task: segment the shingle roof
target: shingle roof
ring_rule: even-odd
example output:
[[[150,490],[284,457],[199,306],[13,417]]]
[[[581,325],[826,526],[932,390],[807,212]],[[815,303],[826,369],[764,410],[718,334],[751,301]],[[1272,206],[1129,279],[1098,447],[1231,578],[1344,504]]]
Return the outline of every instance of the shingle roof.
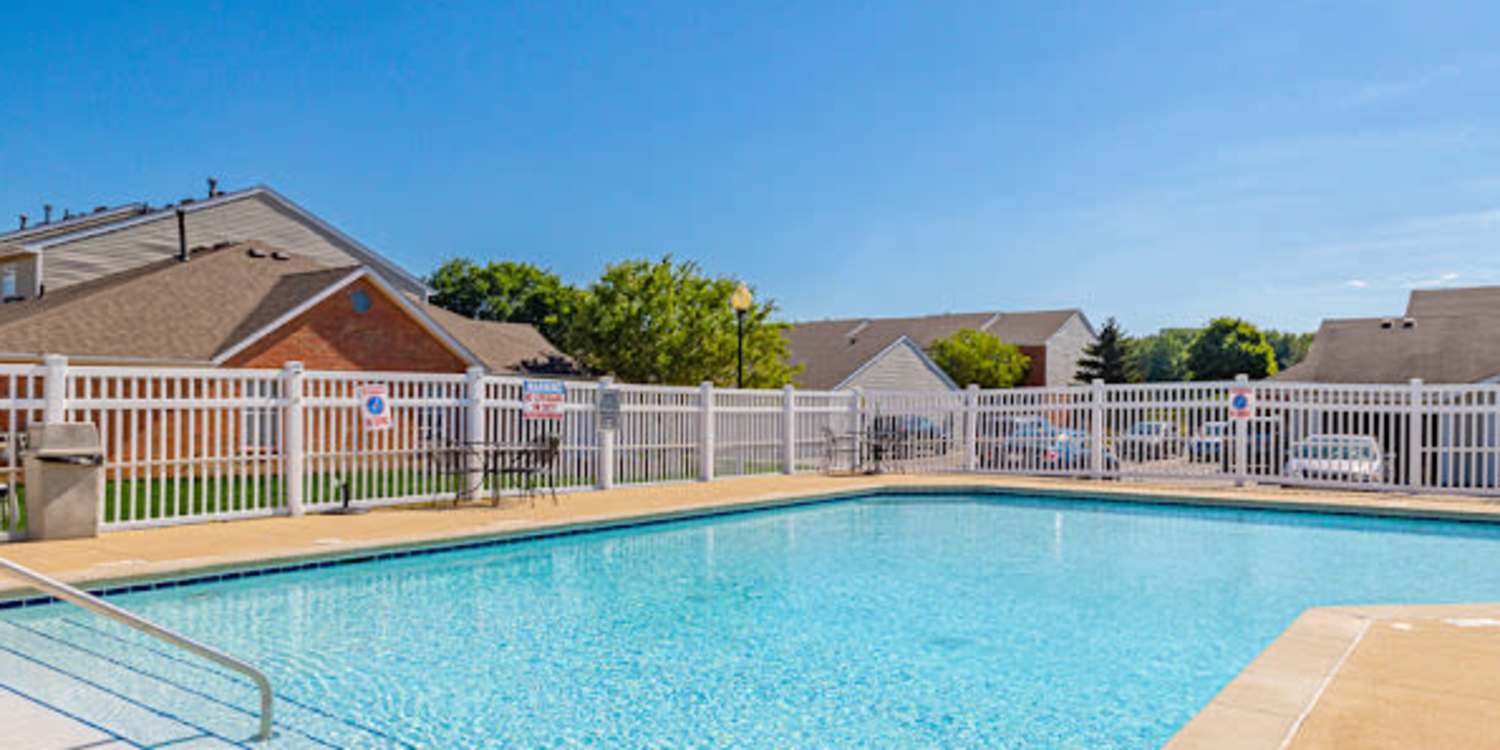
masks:
[[[129,271],[51,292],[38,299],[0,305],[0,352],[11,354],[61,353],[76,356],[164,361],[208,362],[220,351],[266,325],[358,268],[330,268],[297,257],[277,261],[268,256],[272,249],[258,243],[241,244],[194,251],[190,262],[160,261]],[[248,250],[255,247],[268,257],[251,258]]]
[[[1500,286],[1482,286],[1460,288],[1415,290],[1410,293],[1406,316],[1419,317],[1439,315],[1500,315]]]
[[[1484,315],[1433,315],[1414,318],[1410,328],[1399,318],[1330,319],[1322,322],[1307,356],[1301,363],[1275,376],[1276,380],[1333,383],[1404,383],[1415,377],[1430,383],[1474,383],[1500,375],[1500,314]]]
[[[804,367],[797,379],[802,388],[827,389],[837,387],[862,365],[901,337],[906,335],[924,350],[937,340],[965,328],[982,330],[996,335],[1006,342],[1021,346],[1042,346],[1073,316],[1082,314],[1077,308],[1029,312],[981,312],[898,318],[860,318],[796,323],[788,332],[789,360]]]
[[[528,324],[474,320],[427,303],[417,303],[422,310],[483,362],[484,366],[492,372],[521,372],[545,370],[576,370],[576,365],[550,342],[533,326]]]

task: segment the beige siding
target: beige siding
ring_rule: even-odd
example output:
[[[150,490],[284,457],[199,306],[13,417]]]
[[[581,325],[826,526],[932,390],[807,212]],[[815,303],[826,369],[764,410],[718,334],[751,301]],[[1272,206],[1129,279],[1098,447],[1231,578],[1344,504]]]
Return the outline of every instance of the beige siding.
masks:
[[[36,287],[36,256],[29,254],[0,259],[0,280],[3,280],[6,271],[14,270],[16,274],[16,294],[21,297],[30,298],[35,295]]]
[[[1076,375],[1079,361],[1084,357],[1084,349],[1095,341],[1095,337],[1090,331],[1083,317],[1075,314],[1070,318],[1048,339],[1046,361],[1046,386],[1061,386],[1076,382]]]
[[[191,211],[185,215],[188,247],[211,246],[216,243],[256,240],[331,267],[370,265],[370,260],[356,256],[355,250],[278,205],[276,201],[262,194],[255,194]],[[48,287],[54,289],[173,257],[178,253],[178,233],[175,212],[161,211],[152,220],[45,248],[44,273]],[[422,289],[377,265],[371,268],[403,291],[420,293]]]
[[[949,384],[932,370],[930,364],[909,345],[903,344],[885,350],[844,384],[844,388],[859,387],[868,390],[950,390]]]

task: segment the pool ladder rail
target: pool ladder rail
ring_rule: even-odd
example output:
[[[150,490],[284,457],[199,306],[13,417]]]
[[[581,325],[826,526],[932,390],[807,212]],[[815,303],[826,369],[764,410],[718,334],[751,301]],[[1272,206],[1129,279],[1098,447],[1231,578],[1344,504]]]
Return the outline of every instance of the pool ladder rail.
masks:
[[[244,675],[256,683],[260,696],[259,729],[254,741],[263,742],[271,739],[274,697],[270,681],[262,671],[239,659],[147,620],[91,594],[1,557],[0,568],[26,581],[38,590],[122,624]]]

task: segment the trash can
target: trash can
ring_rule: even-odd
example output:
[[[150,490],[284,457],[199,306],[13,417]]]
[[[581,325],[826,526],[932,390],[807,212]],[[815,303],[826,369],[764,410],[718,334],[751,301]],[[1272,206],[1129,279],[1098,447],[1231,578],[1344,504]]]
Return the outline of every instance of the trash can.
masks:
[[[28,432],[28,448],[23,458],[26,493],[28,538],[37,540],[97,537],[99,512],[104,490],[103,453],[97,427],[92,424],[51,423],[32,426]]]

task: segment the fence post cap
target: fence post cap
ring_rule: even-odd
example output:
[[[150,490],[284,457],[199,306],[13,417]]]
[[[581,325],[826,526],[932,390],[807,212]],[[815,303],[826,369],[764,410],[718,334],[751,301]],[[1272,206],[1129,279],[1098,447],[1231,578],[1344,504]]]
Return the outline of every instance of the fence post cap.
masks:
[[[282,369],[288,373],[295,372],[300,372],[304,371],[304,364],[300,361],[287,361],[283,363]]]
[[[1235,382],[1242,385],[1248,383],[1249,379],[1247,374],[1242,373],[1235,376]]]
[[[1101,386],[1105,385],[1104,379],[1100,378],[1094,378],[1091,382],[1092,385],[1097,386]]]
[[[976,391],[980,390],[979,384],[975,383],[971,383],[967,385],[966,390],[971,391]]]
[[[1421,386],[1424,382],[1422,378],[1415,377],[1410,379],[1409,384],[1413,386]]]
[[[66,365],[68,358],[66,355],[58,354],[44,354],[43,361],[46,365],[53,366],[57,366]]]

